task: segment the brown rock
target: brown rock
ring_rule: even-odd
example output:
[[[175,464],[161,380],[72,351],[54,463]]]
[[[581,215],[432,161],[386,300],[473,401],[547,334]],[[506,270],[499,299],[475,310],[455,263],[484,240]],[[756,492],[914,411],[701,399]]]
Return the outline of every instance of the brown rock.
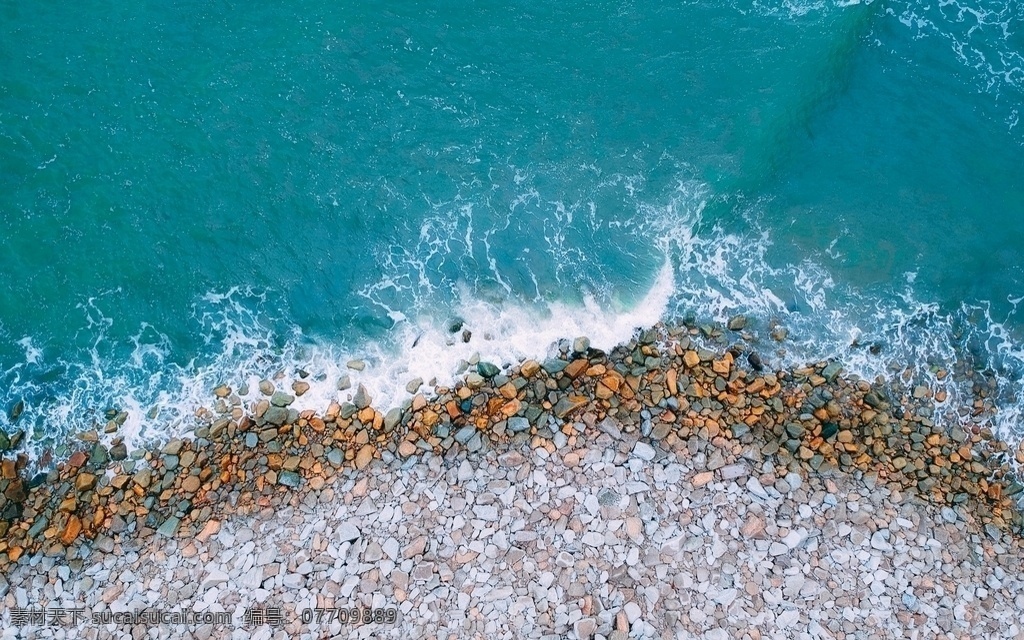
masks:
[[[743,524],[740,531],[745,538],[760,538],[765,529],[765,522],[759,517],[755,515],[751,515]]]
[[[66,546],[71,544],[78,536],[82,530],[82,522],[76,515],[70,516],[66,525],[60,537],[61,542]]]
[[[405,457],[410,457],[416,452],[416,448],[415,444],[407,440],[403,440],[398,447],[398,452],[400,456]]]
[[[588,367],[589,363],[585,358],[581,358],[571,362],[565,367],[564,372],[566,375],[573,379],[577,378]]]
[[[76,488],[79,492],[90,490],[96,485],[97,479],[95,475],[88,473],[82,473],[77,476],[75,483]]]
[[[677,371],[673,368],[669,368],[666,374],[666,384],[668,388],[670,394],[674,396],[678,394],[677,379]]]
[[[704,471],[696,474],[693,478],[691,482],[694,487],[698,487],[703,486],[709,483],[713,480],[714,475],[714,471]]]
[[[689,368],[693,368],[697,366],[700,362],[700,358],[695,350],[689,350],[685,352],[683,357],[685,365]]]
[[[301,396],[309,390],[310,386],[307,382],[299,380],[292,383],[292,389],[296,396]]]
[[[183,480],[182,484],[182,488],[185,492],[190,493],[195,493],[199,489],[201,485],[201,481],[198,477],[193,475],[189,475]]]
[[[357,469],[364,469],[372,460],[376,449],[371,445],[367,444],[360,449],[356,455],[354,464]]]
[[[520,370],[521,374],[527,378],[532,377],[538,373],[540,369],[540,364],[534,360],[527,360],[521,365]]]
[[[201,531],[196,537],[197,540],[204,543],[208,541],[210,537],[217,534],[220,529],[220,522],[216,520],[211,520],[206,523]]]

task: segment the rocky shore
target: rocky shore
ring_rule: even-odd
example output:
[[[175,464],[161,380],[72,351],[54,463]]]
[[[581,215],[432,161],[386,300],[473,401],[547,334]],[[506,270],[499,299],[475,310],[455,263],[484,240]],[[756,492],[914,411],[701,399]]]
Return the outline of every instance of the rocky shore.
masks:
[[[585,338],[564,342],[555,357],[504,366],[478,361],[453,388],[436,387],[382,414],[363,388],[320,413],[289,408],[306,383],[261,383],[259,400],[245,403],[232,388],[220,386],[193,439],[174,439],[157,450],[128,452],[123,445],[93,442],[44,475],[29,477],[26,457],[3,459],[0,490],[0,591],[9,609],[74,602],[91,612],[162,606],[233,613],[233,625],[181,627],[177,637],[337,637],[344,625],[302,621],[302,610],[358,606],[399,611],[396,623],[352,626],[351,637],[520,637],[607,637],[840,637],[1016,637],[1020,624],[1007,613],[1022,610],[1020,485],[1007,464],[1024,453],[1010,450],[985,428],[984,402],[955,426],[940,417],[945,391],[921,385],[875,384],[846,375],[837,362],[769,373],[756,353],[737,347],[710,351],[697,345],[698,329],[656,327],[606,354],[592,349]],[[84,625],[50,630],[85,637],[143,637],[146,628]],[[245,626],[244,610],[269,603],[284,610],[283,626]]]

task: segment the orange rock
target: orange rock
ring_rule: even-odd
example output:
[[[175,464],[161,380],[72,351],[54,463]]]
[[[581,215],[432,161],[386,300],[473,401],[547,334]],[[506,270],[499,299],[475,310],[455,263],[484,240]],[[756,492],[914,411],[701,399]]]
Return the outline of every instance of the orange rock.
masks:
[[[486,413],[489,415],[493,415],[499,412],[499,411],[504,404],[504,399],[499,397],[489,399],[486,405]]]
[[[210,538],[218,533],[220,529],[220,522],[216,520],[211,520],[206,523],[201,531],[195,538],[201,542],[207,542]]]
[[[577,378],[588,366],[589,362],[584,357],[571,362],[565,367],[564,372],[566,375],[573,379]]]
[[[763,378],[759,377],[754,379],[751,383],[746,386],[746,392],[752,394],[758,393],[765,388],[765,382]]]
[[[498,391],[502,397],[508,400],[516,398],[518,392],[517,391],[515,386],[510,382],[508,382],[500,387]]]
[[[371,445],[365,445],[358,452],[355,459],[355,467],[358,469],[364,469],[372,460],[376,449]]]
[[[696,351],[692,350],[687,350],[683,357],[684,363],[688,368],[692,368],[696,367],[700,363],[700,359]]]
[[[540,371],[540,364],[534,360],[527,360],[521,365],[520,370],[522,375],[528,378],[532,377]]]
[[[678,392],[677,383],[677,371],[673,368],[669,368],[666,374],[666,384],[671,395],[675,396]]]
[[[82,530],[82,522],[76,515],[71,515],[60,537],[61,542],[66,546],[71,544],[78,536]]]
[[[696,474],[691,481],[694,487],[698,487],[703,486],[709,483],[713,480],[714,475],[714,471],[707,471]]]
[[[501,412],[503,416],[507,417],[511,417],[517,414],[521,408],[521,403],[518,399],[514,399],[504,404],[501,408]]]
[[[422,421],[425,426],[430,427],[436,424],[439,418],[437,413],[429,409],[423,411],[421,418]]]
[[[615,372],[610,372],[601,379],[601,384],[602,384],[614,393],[620,390],[623,380],[622,376]]]
[[[461,415],[461,410],[457,402],[452,399],[445,404],[445,408],[447,412],[451,418],[455,418]]]

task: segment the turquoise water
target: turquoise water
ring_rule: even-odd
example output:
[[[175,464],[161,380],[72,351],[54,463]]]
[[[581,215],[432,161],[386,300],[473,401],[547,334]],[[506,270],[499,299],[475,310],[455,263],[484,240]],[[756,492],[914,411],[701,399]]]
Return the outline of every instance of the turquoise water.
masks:
[[[891,362],[944,365],[970,354],[1004,379],[1004,429],[1015,425],[1022,323],[1015,310],[1024,290],[1024,124],[1024,3],[967,0],[958,3],[686,2],[670,8],[641,4],[375,3],[349,7],[309,0],[284,7],[179,2],[110,7],[89,1],[55,9],[0,1],[0,398],[8,411],[23,400],[24,415],[0,427],[28,429],[35,444],[48,446],[93,423],[108,407],[130,410],[129,431],[147,437],[180,428],[216,384],[305,371],[316,384],[309,403],[346,395],[334,385],[349,357],[367,358],[367,370],[347,372],[387,402],[400,402],[409,377],[447,377],[474,352],[498,360],[543,353],[552,340],[588,331],[607,346],[643,323],[688,316],[707,321],[747,312],[762,339],[773,317],[789,327],[792,341],[776,361],[841,357],[864,376],[885,372]],[[455,317],[475,334],[468,346],[446,332]],[[885,345],[876,356],[849,345],[854,341]]]

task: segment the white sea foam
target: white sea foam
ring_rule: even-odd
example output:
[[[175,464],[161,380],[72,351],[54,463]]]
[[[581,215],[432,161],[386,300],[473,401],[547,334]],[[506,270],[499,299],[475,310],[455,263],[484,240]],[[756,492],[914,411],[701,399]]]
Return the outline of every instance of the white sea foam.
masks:
[[[8,398],[29,397],[22,421],[60,435],[103,424],[107,406],[128,411],[128,420],[118,431],[130,448],[193,429],[195,409],[215,404],[211,391],[220,384],[249,387],[244,402],[256,400],[259,380],[270,377],[284,391],[301,376],[311,387],[294,405],[298,409],[324,409],[331,400],[348,401],[359,383],[365,385],[381,409],[408,400],[407,382],[415,378],[447,385],[475,357],[502,366],[528,357],[545,358],[557,341],[586,335],[594,347],[606,350],[629,339],[635,330],[668,318],[724,322],[735,313],[750,315],[755,345],[770,366],[782,367],[835,357],[850,371],[869,380],[911,368],[913,375],[939,383],[932,373],[965,357],[965,345],[975,345],[980,366],[993,369],[1003,391],[995,425],[1001,438],[1017,443],[1021,410],[1019,374],[1024,370],[1024,353],[1009,327],[1016,326],[1016,300],[1010,318],[994,318],[990,305],[968,305],[949,312],[918,296],[912,275],[892,287],[863,292],[837,283],[825,265],[841,241],[823,254],[788,263],[771,252],[773,235],[760,224],[759,204],[733,204],[744,220],[730,220],[729,230],[707,217],[708,203],[723,203],[704,183],[683,180],[663,202],[648,200],[635,178],[608,176],[605,183],[627,191],[636,211],[602,221],[592,205],[551,205],[565,224],[584,225],[589,233],[614,234],[624,242],[644,243],[664,260],[638,299],[601,286],[596,265],[584,263],[592,278],[585,280],[577,263],[585,257],[563,237],[550,238],[531,264],[553,261],[558,282],[580,282],[578,303],[550,297],[534,269],[525,268],[527,292],[521,297],[489,294],[473,284],[450,280],[449,262],[460,256],[493,257],[486,244],[507,221],[488,226],[463,202],[421,225],[420,245],[387,254],[379,281],[367,285],[360,296],[383,310],[394,326],[380,338],[330,342],[312,339],[285,318],[274,315],[266,292],[241,288],[209,293],[196,303],[194,317],[207,348],[190,363],[178,364],[172,359],[172,340],[147,323],[132,337],[127,355],[113,350],[102,295],[81,305],[89,343],[82,357],[66,359],[67,380],[57,391],[32,379],[33,368],[54,365],[30,338],[21,341],[26,360],[3,375],[11,390]],[[973,403],[969,384],[959,385],[945,379],[952,409]],[[501,271],[496,261],[484,261],[502,292],[511,286],[512,275]],[[772,319],[790,329],[787,341],[779,345],[766,336]],[[346,361],[358,358],[366,364],[362,371],[346,368]],[[337,381],[347,375],[353,387],[339,391]],[[449,331],[454,317],[465,323],[456,333]],[[544,202],[535,190],[525,199]],[[462,340],[463,329],[473,334],[468,343]],[[881,345],[877,355],[867,347]]]

